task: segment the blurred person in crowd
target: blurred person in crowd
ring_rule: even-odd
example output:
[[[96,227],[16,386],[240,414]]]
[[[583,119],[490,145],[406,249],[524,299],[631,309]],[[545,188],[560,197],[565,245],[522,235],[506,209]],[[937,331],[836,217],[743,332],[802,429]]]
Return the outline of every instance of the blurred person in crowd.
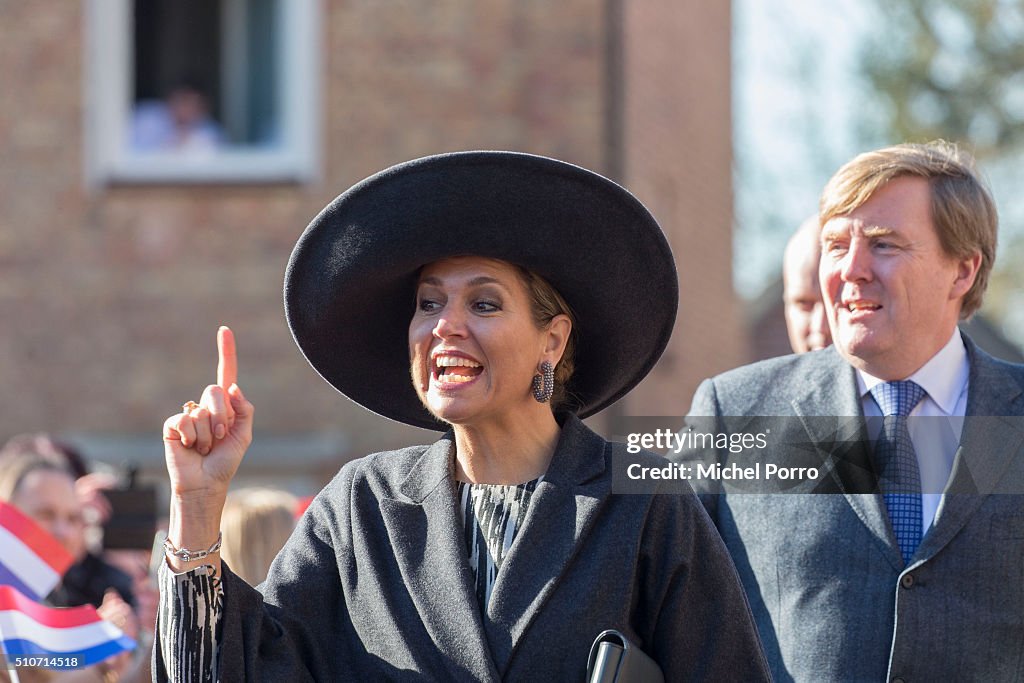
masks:
[[[657,662],[668,680],[769,680],[768,671],[734,567],[695,495],[612,494],[613,455],[627,452],[588,429],[581,420],[625,395],[649,372],[667,344],[675,319],[679,290],[672,253],[656,221],[628,191],[595,173],[557,160],[510,152],[464,152],[426,157],[390,168],[350,188],[315,218],[293,251],[285,282],[287,318],[300,350],[327,381],[364,407],[401,422],[443,432],[435,443],[372,455],[348,463],[314,500],[258,590],[243,582],[220,557],[223,499],[252,439],[254,408],[239,389],[234,336],[227,327],[218,331],[218,381],[164,422],[163,439],[172,492],[166,564],[160,568],[161,604],[158,623],[157,680],[286,680],[583,681],[593,640],[606,629],[618,629]],[[651,467],[665,465],[661,457],[645,451],[632,456]]]
[[[156,614],[159,597],[158,590],[151,572],[152,560],[150,551],[130,549],[104,550],[103,557],[104,561],[130,577],[132,592],[135,598],[135,608],[142,628],[152,633],[156,622]]]
[[[825,348],[832,342],[818,278],[818,268],[821,254],[818,215],[806,219],[788,241],[785,249],[783,263],[783,290],[784,312],[789,341],[794,354]]]
[[[222,146],[225,140],[221,126],[211,117],[209,100],[205,90],[196,79],[183,79],[174,84],[162,101],[144,100],[137,103],[133,112],[130,130],[130,148],[137,152],[170,151],[182,153],[209,153]]]
[[[28,506],[26,513],[38,519],[69,520],[46,528],[77,558],[47,600],[51,605],[65,607],[87,604],[97,605],[101,616],[115,624],[139,643],[135,653],[120,656],[125,660],[134,660],[130,665],[116,659],[117,666],[100,667],[107,671],[118,670],[122,682],[151,680],[150,669],[153,633],[159,596],[154,579],[150,572],[150,550],[103,550],[96,541],[103,535],[98,527],[110,519],[111,506],[104,492],[116,488],[119,478],[108,472],[91,472],[86,458],[71,444],[43,432],[15,435],[0,450],[0,500],[15,490],[20,491],[21,507]],[[68,474],[74,479],[74,496],[68,496],[63,484]],[[36,471],[55,473],[44,477]],[[30,509],[37,509],[39,517],[35,517]]]
[[[820,207],[822,257],[818,273],[834,344],[823,351],[765,360],[706,380],[695,393],[690,416],[709,416],[732,439],[753,416],[774,416],[772,445],[758,457],[777,467],[815,461],[832,493],[766,492],[732,489],[702,498],[733,556],[747,592],[776,681],[1024,681],[1024,424],[1024,366],[999,361],[982,351],[957,325],[980,308],[996,252],[998,221],[995,204],[970,155],[947,142],[899,145],[861,154],[840,168],[824,187]]]
[[[91,472],[86,460],[79,450],[69,443],[44,432],[19,434],[9,439],[0,450],[0,458],[18,454],[31,454],[65,465],[74,477],[76,493],[81,501],[86,523],[90,525],[100,525],[108,519],[111,511],[109,503],[103,494],[103,490],[111,488],[116,484],[116,476],[106,472]]]
[[[74,476],[63,463],[27,453],[3,455],[0,459],[0,499],[13,505],[33,519],[52,536],[79,562],[86,554],[85,533],[85,523],[80,502],[74,490]]]
[[[27,504],[46,505],[46,515],[63,515],[61,524],[55,525],[53,534],[60,540],[66,537],[75,547],[67,546],[76,560],[50,599],[58,606],[101,605],[107,590],[114,589],[128,604],[135,605],[131,578],[102,559],[100,548],[90,547],[87,529],[90,524],[97,524],[110,515],[110,506],[101,493],[113,479],[111,475],[90,473],[85,460],[75,448],[44,433],[35,433],[13,436],[0,450],[0,462],[10,461],[14,472],[20,466],[29,470],[19,476],[18,483],[41,485],[40,492],[23,496]],[[66,496],[55,483],[68,478],[72,481],[72,495]],[[74,525],[69,524],[74,511]]]
[[[152,571],[151,551],[131,549],[104,550],[103,560],[130,576],[132,581],[132,589],[135,599],[134,609],[139,626],[139,630],[136,639],[138,646],[133,656],[133,663],[123,672],[120,681],[124,683],[135,682],[141,683],[153,680],[151,670],[154,635],[159,598],[159,593]]]
[[[37,454],[9,451],[0,457],[0,500],[16,507],[57,540],[73,556],[80,559],[85,554],[84,523],[80,501],[75,492],[75,477],[63,463]],[[18,667],[19,677],[26,683],[33,681],[53,681],[57,683],[73,683],[91,681],[117,681],[129,666],[132,658],[131,653],[123,653],[99,664],[74,671],[53,671]],[[114,588],[107,588],[95,602],[90,602],[102,618],[112,623],[132,638],[137,638],[139,631],[139,624],[131,606]],[[63,581],[45,600],[50,606],[65,607],[88,604],[80,600],[80,592],[67,589]]]
[[[221,556],[238,576],[254,587],[266,579],[270,565],[295,528],[298,499],[286,491],[270,488],[244,488],[229,493],[225,503],[221,525],[224,539],[221,552]]]

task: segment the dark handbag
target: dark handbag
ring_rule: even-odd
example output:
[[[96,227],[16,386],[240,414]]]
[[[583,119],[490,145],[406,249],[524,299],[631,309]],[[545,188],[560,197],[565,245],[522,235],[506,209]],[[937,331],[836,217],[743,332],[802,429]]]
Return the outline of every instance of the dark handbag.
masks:
[[[664,683],[663,673],[657,663],[617,630],[606,630],[597,637],[592,645],[588,661],[587,683]]]

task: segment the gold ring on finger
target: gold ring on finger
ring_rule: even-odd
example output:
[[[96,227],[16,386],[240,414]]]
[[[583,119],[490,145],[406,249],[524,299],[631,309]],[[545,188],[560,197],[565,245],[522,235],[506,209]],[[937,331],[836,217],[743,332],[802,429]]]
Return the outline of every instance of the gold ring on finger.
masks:
[[[200,407],[195,401],[189,400],[183,404],[182,408],[182,412],[187,415],[191,413],[194,410]]]

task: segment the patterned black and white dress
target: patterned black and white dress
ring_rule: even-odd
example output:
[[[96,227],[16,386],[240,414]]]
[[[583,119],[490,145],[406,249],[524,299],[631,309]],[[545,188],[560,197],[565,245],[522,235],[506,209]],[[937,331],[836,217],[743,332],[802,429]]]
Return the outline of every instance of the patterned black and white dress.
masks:
[[[159,645],[169,681],[212,683],[218,680],[218,650],[220,638],[219,624],[223,609],[223,588],[211,565],[205,565],[176,575],[163,561],[158,572],[160,591],[158,622]]]
[[[170,681],[213,683],[218,680],[218,650],[220,639],[219,623],[223,608],[223,589],[210,564],[175,575],[164,562],[159,573],[160,591],[160,648]],[[517,485],[499,485],[458,482],[457,489],[468,559],[475,576],[475,590],[482,612],[486,613],[492,589],[503,561],[510,549],[527,513],[534,492],[541,478]]]
[[[517,532],[522,527],[534,491],[541,479],[536,479],[519,485],[499,485],[459,482],[457,494],[461,509],[469,561],[475,576],[477,598],[485,614],[493,586],[502,563],[511,548]]]

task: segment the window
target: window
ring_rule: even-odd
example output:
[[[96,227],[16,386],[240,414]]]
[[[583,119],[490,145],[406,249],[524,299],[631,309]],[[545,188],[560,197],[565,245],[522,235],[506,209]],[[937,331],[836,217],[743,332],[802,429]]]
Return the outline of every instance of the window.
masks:
[[[87,21],[86,134],[87,177],[92,186],[112,182],[258,182],[305,181],[313,178],[317,166],[319,45],[317,38],[319,0],[89,0]]]

